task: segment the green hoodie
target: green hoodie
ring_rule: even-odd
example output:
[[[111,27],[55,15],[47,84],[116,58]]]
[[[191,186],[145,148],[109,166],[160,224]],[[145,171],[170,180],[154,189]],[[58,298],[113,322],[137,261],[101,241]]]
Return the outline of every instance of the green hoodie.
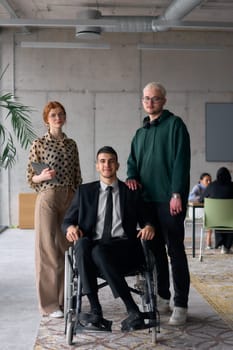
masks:
[[[127,179],[137,179],[142,185],[144,199],[147,201],[158,202],[169,202],[171,197],[172,193],[180,193],[183,202],[187,201],[189,191],[190,171],[190,141],[189,134],[185,125],[181,118],[173,115],[169,110],[163,110],[157,124],[148,126],[149,116],[144,119],[146,125],[137,130],[131,144],[131,151],[127,163],[128,168],[127,173]]]

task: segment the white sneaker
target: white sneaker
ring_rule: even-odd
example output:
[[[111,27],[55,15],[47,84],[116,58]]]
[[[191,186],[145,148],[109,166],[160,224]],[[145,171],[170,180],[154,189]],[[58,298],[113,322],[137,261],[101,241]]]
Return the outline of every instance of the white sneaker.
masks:
[[[227,254],[228,252],[227,247],[226,249],[223,245],[221,248],[221,254]]]
[[[184,325],[186,323],[187,317],[187,308],[179,307],[174,306],[173,312],[170,318],[168,323],[175,326]]]
[[[48,315],[52,318],[63,318],[64,317],[64,313],[60,310],[57,310],[53,312]]]
[[[222,246],[221,250],[221,254],[232,254],[233,252],[230,247],[230,249],[229,249],[223,246]]]
[[[165,299],[161,297],[158,294],[157,299],[157,307],[160,314],[165,314],[170,312],[171,311],[170,306],[170,301],[169,299]]]

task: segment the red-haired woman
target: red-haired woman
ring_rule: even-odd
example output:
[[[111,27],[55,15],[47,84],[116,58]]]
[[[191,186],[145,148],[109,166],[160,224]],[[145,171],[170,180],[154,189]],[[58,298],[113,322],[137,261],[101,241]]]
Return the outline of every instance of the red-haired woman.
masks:
[[[64,281],[64,257],[65,251],[68,247],[68,242],[60,229],[66,209],[69,207],[75,191],[82,181],[80,166],[78,149],[75,141],[67,137],[62,128],[66,121],[66,111],[62,104],[56,101],[50,101],[44,108],[43,115],[43,119],[48,129],[47,133],[43,137],[35,139],[30,149],[29,160],[27,170],[27,180],[30,186],[38,193],[35,208],[35,229],[36,233],[35,246],[35,259],[36,281],[37,290],[40,312],[44,315],[49,315],[56,318],[63,317]]]

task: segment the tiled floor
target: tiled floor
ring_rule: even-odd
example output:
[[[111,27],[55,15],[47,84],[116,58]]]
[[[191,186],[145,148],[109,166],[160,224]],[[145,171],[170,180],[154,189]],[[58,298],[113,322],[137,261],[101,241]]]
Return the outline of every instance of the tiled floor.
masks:
[[[161,329],[156,346],[152,345],[150,335],[145,331],[141,331],[124,334],[120,332],[120,321],[125,317],[124,310],[119,301],[113,299],[107,287],[104,308],[106,318],[114,320],[113,333],[108,333],[80,335],[74,337],[74,343],[72,347],[68,346],[64,334],[64,321],[45,318],[41,320],[37,310],[37,306],[34,283],[34,232],[30,230],[23,230],[14,229],[5,231],[0,234],[0,254],[1,258],[0,271],[1,280],[0,285],[0,350],[58,350],[73,349],[77,348],[81,350],[105,350],[116,349],[120,350],[135,349],[142,350],[155,349],[199,349],[227,350],[233,348],[233,329],[226,323],[219,316],[214,310],[192,286],[190,294],[189,313],[188,323],[183,327],[176,327],[168,326],[167,322],[169,315],[161,317]],[[198,260],[191,257],[190,241],[187,241],[187,249],[189,256],[191,271],[199,270]],[[218,273],[218,264],[213,263],[210,271]],[[233,259],[228,257],[226,266],[232,269]]]
[[[30,230],[9,229],[4,231],[0,234],[0,350],[32,350],[35,342],[40,322],[40,315],[38,314],[34,280],[34,231]]]

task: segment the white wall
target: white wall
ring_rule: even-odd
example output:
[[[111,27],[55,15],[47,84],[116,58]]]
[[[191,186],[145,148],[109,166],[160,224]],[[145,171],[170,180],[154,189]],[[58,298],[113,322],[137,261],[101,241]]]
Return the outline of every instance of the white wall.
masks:
[[[76,140],[79,148],[83,178],[85,182],[94,180],[96,176],[94,163],[96,151],[103,145],[112,145],[118,152],[121,165],[118,177],[126,179],[126,163],[132,138],[136,129],[140,126],[144,113],[141,108],[141,90],[148,81],[160,81],[167,89],[167,108],[184,119],[190,133],[192,153],[191,186],[195,184],[201,172],[208,171],[214,177],[219,166],[223,165],[233,169],[232,163],[214,163],[205,161],[205,102],[233,102],[233,35],[230,31],[217,33],[201,32],[176,33],[170,32],[139,35],[140,34],[105,34],[103,40],[111,45],[111,50],[63,49],[37,49],[21,48],[19,44],[21,40],[58,41],[73,41],[73,32],[66,30],[43,30],[25,36],[6,31],[1,33],[0,42],[0,61],[3,68],[9,63],[9,67],[1,83],[1,91],[14,92],[21,102],[33,107],[32,119],[36,132],[41,136],[45,131],[42,119],[42,109],[48,100],[57,100],[64,104],[68,116],[65,131],[68,135]],[[18,149],[18,163],[8,172],[1,170],[1,211],[0,224],[18,225],[18,193],[30,191],[25,179],[25,174],[28,152]],[[141,42],[198,45],[217,45],[230,46],[226,51],[137,51],[137,43]]]

